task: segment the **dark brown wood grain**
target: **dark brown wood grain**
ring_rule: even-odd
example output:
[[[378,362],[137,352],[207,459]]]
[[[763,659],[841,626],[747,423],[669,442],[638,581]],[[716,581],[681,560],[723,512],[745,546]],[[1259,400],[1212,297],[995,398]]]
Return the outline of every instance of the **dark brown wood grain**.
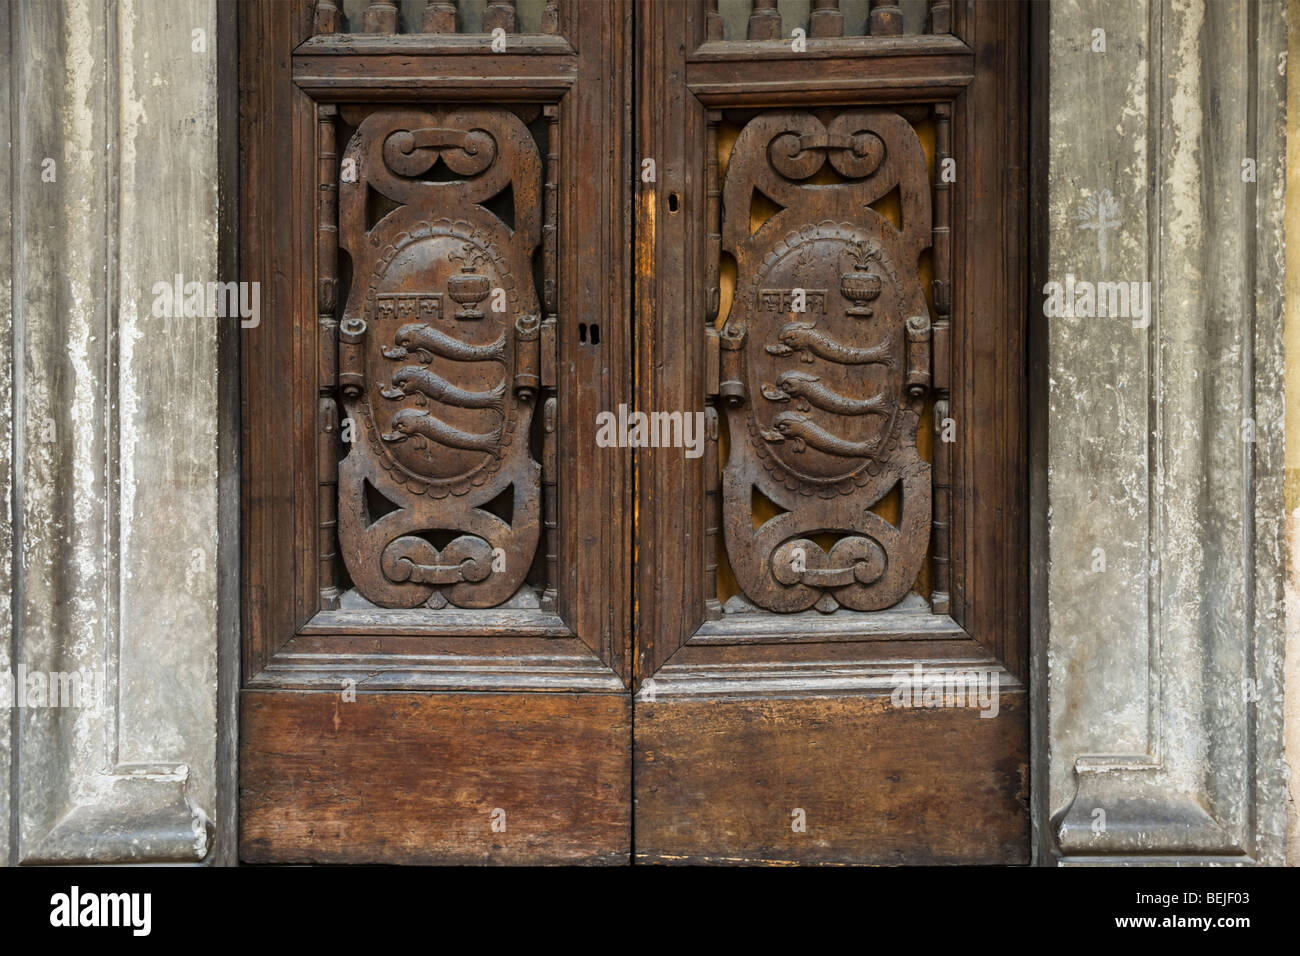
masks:
[[[973,708],[894,709],[888,696],[725,699],[670,697],[638,704],[636,716],[636,861],[651,863],[733,864],[860,863],[889,864],[1028,863],[1028,745],[1024,733],[1025,697],[1022,693],[1001,695],[999,717],[984,720]],[[794,830],[795,811],[803,811],[804,832]]]
[[[360,693],[350,702],[338,692],[244,691],[241,712],[240,857],[249,862],[508,864],[627,863],[632,808],[626,762],[630,739],[630,701],[623,694],[480,694]]]
[[[511,39],[505,53],[494,53],[486,36],[414,34],[410,35],[321,35],[304,42],[295,52],[292,69],[295,83],[318,99],[337,101],[438,102],[444,99],[466,102],[553,102],[574,84],[580,66],[572,44],[560,36],[541,36]]]
[[[689,51],[704,39],[703,9],[696,4],[644,3],[637,7],[638,82],[636,154],[654,160],[654,182],[637,181],[635,254],[637,394],[632,406],[646,411],[702,411],[705,407],[708,366],[704,345],[716,294],[717,272],[707,265],[707,251],[720,231],[720,206],[709,206],[706,149],[708,134],[704,107],[682,83]],[[710,440],[711,453],[691,460],[681,448],[639,450],[637,461],[639,498],[636,516],[636,679],[652,676],[699,624],[705,603],[704,567],[713,561],[702,545],[709,538],[704,508],[682,504],[705,501],[705,460],[716,462],[716,443]],[[671,35],[683,42],[661,42]]]
[[[630,852],[630,510],[630,450],[596,447],[590,424],[598,411],[631,402],[630,343],[630,5],[564,2],[543,11],[547,36],[510,37],[507,53],[493,53],[487,35],[396,34],[386,5],[344,34],[337,6],[295,1],[241,3],[241,279],[262,283],[264,311],[243,345],[244,691],[247,717],[241,735],[246,859],[425,862],[626,861]],[[384,482],[374,448],[344,468],[342,547],[334,547],[334,474],[329,456],[345,420],[365,419],[362,401],[391,407],[360,438],[400,446],[396,416],[467,414],[503,381],[521,433],[507,450],[499,442],[501,488],[481,489],[480,502],[510,515],[493,494],[509,486],[520,540],[503,545],[512,580],[493,595],[447,595],[447,607],[390,592],[370,499],[363,483]],[[545,793],[523,812],[520,840],[500,850],[440,831],[425,815],[466,813],[456,774],[498,781],[506,794]],[[390,294],[443,305],[432,327],[470,347],[507,339],[498,375],[462,381],[427,348],[429,336],[380,319],[379,297]],[[412,584],[466,565],[441,559],[456,546],[434,535],[466,530],[464,509],[440,508],[408,479],[402,490],[385,486],[384,497],[419,518],[411,528],[438,558],[409,560]],[[371,281],[386,248],[408,248],[420,227],[441,222],[482,254],[448,248],[397,268],[392,289]],[[411,702],[340,726],[327,742],[318,742],[315,706],[352,682],[371,703]],[[515,279],[509,314],[499,321],[460,274],[489,277],[482,255]],[[483,134],[495,139],[497,166],[471,172],[471,149]],[[295,823],[303,805],[319,809],[325,829]],[[391,746],[404,754],[397,777],[382,771]],[[457,431],[493,433],[494,425],[460,420]],[[349,319],[363,319],[374,339],[371,351]],[[328,751],[344,776],[332,778],[321,758]],[[262,784],[297,769],[292,786]],[[343,175],[340,163],[350,156],[361,175]],[[452,461],[440,452],[431,470]]]
[[[289,51],[312,34],[314,10],[308,3],[244,3],[239,6],[240,60],[240,279],[260,284],[261,322],[246,332],[241,344],[243,643],[242,668],[245,678],[260,671],[276,652],[317,609],[321,599],[317,581],[320,523],[318,482],[317,292],[314,286],[316,187],[314,104],[291,84]]]
[[[695,96],[708,105],[718,107],[766,107],[857,102],[913,102],[930,98],[950,98],[972,83],[975,67],[973,50],[957,36],[905,36],[825,38],[809,42],[806,51],[796,53],[787,40],[764,43],[718,40],[700,44],[690,55],[689,87]]]
[[[898,603],[912,589],[930,543],[931,469],[916,450],[917,427],[931,383],[931,321],[917,267],[920,252],[931,244],[931,205],[923,147],[905,118],[889,110],[851,109],[827,123],[805,111],[763,111],[745,125],[733,146],[724,189],[723,248],[737,260],[736,296],[721,331],[725,406],[732,440],[723,480],[724,538],[735,576],[748,600],[777,612],[886,609]],[[783,207],[754,232],[751,227],[751,202],[756,191]],[[899,486],[902,518],[897,527],[869,509]],[[897,228],[869,206],[898,189],[903,227]],[[751,507],[755,489],[783,510],[756,528]],[[808,537],[820,532],[840,535],[828,553]],[[818,186],[813,177],[830,166],[842,181]]]
[[[927,362],[921,339],[916,381],[908,389],[936,403],[931,458],[935,466],[933,501],[902,511],[936,527],[934,608],[964,627],[973,657],[996,647],[1015,673],[1023,674],[1025,584],[1021,495],[1024,467],[1023,378],[1007,374],[1023,365],[1022,197],[1013,185],[1014,169],[1023,164],[1024,135],[958,138],[967,127],[970,96],[995,98],[1004,126],[1016,126],[1013,104],[1025,102],[1019,6],[961,5],[957,36],[858,39],[857,55],[880,51],[882,45],[913,64],[901,73],[858,71],[892,85],[884,94],[867,87],[839,95],[845,102],[883,101],[874,116],[897,110],[909,123],[928,122],[935,150],[925,185],[914,177],[903,189],[913,210],[924,209],[922,229],[901,260],[904,277],[926,266],[931,276],[930,305],[917,308],[933,330]],[[727,363],[744,370],[745,339],[713,336],[716,290],[713,156],[699,157],[715,140],[713,114],[699,97],[685,94],[707,63],[722,64],[739,86],[772,85],[772,103],[786,103],[803,82],[824,76],[825,61],[812,54],[842,41],[813,45],[791,80],[753,69],[752,40],[725,47],[705,39],[705,11],[690,4],[653,5],[641,19],[641,152],[658,159],[659,182],[641,187],[638,247],[639,407],[695,409],[713,402],[710,382],[718,382],[722,409],[749,386]],[[639,454],[641,505],[638,532],[638,656],[642,678],[652,674],[715,612],[709,605],[710,527],[700,527],[698,511],[662,507],[661,502],[705,500],[704,515],[711,515],[712,474],[700,475],[701,464],[653,450]],[[896,95],[949,45],[964,49],[978,27],[985,57],[999,63],[954,100],[951,89],[927,106],[892,107]],[[729,159],[728,230],[727,253],[770,238],[750,237],[749,190],[738,173],[747,163],[766,164],[766,141],[742,153],[743,131]],[[805,225],[816,219],[818,199],[805,208],[778,180],[753,194],[777,192],[775,223]],[[809,114],[738,111],[753,99],[739,88],[734,99],[717,100],[738,123],[758,121],[746,117],[779,115],[783,121],[819,125]],[[967,256],[964,224],[974,215],[998,217],[998,229],[984,233],[977,260]],[[738,489],[727,526],[739,538],[746,537],[744,491]],[[999,549],[997,560],[973,564],[962,546],[973,540]],[[828,122],[848,122],[862,107],[817,113]],[[731,315],[755,306],[751,291],[740,288]],[[956,183],[940,180],[940,160],[955,161]],[[731,455],[747,438],[731,422]],[[664,35],[686,36],[685,48],[656,41]],[[967,626],[974,605],[984,608],[977,627]],[[981,404],[972,406],[966,387],[981,388]],[[812,195],[833,190],[820,178]],[[937,216],[930,232],[931,187]],[[976,506],[991,505],[974,524]],[[749,277],[741,267],[736,280],[742,287]],[[975,407],[999,410],[993,415],[975,413]]]
[[[754,549],[748,488],[742,482],[726,494],[727,557],[750,610],[733,601],[720,616],[709,604],[710,526],[711,473],[655,450],[639,453],[640,518],[637,539],[637,859],[650,861],[1024,862],[1028,853],[1028,813],[1024,796],[1028,722],[1024,701],[1026,628],[1023,220],[1025,56],[1021,5],[961,3],[934,7],[934,35],[812,39],[802,55],[785,42],[719,39],[703,9],[690,4],[654,5],[641,19],[641,152],[658,160],[658,187],[643,187],[638,240],[639,395],[642,408],[728,408],[728,454],[716,466],[755,477],[754,463],[734,461],[751,428],[741,412],[779,391],[746,356],[785,344],[796,354],[806,343],[779,341],[781,326],[729,337],[729,324],[749,324],[763,299],[750,284],[781,233],[804,245],[820,220],[858,230],[874,220],[865,197],[830,216],[831,194],[854,176],[813,170],[816,198],[798,196],[799,177],[772,170],[773,156],[789,162],[834,149],[833,124],[884,116],[927,137],[932,154],[924,173],[902,160],[901,129],[885,150],[897,162],[902,235],[921,224],[895,272],[903,284],[928,293],[916,309],[931,337],[909,342],[900,313],[884,351],[905,370],[890,385],[899,402],[922,395],[935,427],[922,491],[900,510],[917,522],[915,538],[933,565],[932,589],[890,608],[914,582],[914,569],[877,611],[788,612],[811,605],[761,583],[772,548]],[[942,672],[967,668],[1001,675],[1007,705],[984,720],[969,710],[919,713],[890,706],[890,677],[915,665]],[[715,161],[709,154],[719,116],[738,128],[722,187],[722,251],[734,263],[736,288],[721,336],[713,336]],[[840,810],[819,840],[789,842],[789,806],[775,819],[773,780]],[[902,786],[854,775],[865,748],[904,769]],[[762,495],[787,523],[798,516],[798,495],[764,485]],[[844,535],[843,512],[827,503],[808,526]],[[850,303],[837,301],[817,323],[839,322]],[[704,499],[704,509],[664,508],[665,503]],[[955,161],[955,178],[940,181],[943,159]],[[834,391],[842,396],[858,383],[842,375]],[[759,195],[770,211],[755,220],[750,212]],[[663,36],[686,37],[686,49],[660,42]],[[969,814],[978,822],[970,829],[950,824]],[[882,31],[895,11],[879,5]],[[796,135],[786,150],[778,147],[786,128]],[[909,346],[917,366],[907,385]],[[864,334],[854,348],[880,346]],[[805,268],[825,258],[814,247]]]
[[[351,258],[354,280],[337,334],[339,400],[352,427],[343,461],[336,468],[339,497],[339,545],[354,586],[363,599],[381,607],[496,607],[516,594],[533,562],[541,531],[541,468],[528,447],[540,386],[541,311],[531,272],[533,255],[542,240],[542,159],[521,118],[507,109],[489,107],[444,109],[380,108],[364,117],[341,160],[358,171],[340,186],[341,247]],[[376,191],[396,206],[374,223],[368,206]],[[485,204],[505,189],[511,201],[499,218]],[[460,178],[443,182],[421,179],[437,166]],[[509,507],[490,512],[491,503],[509,490]],[[390,509],[380,513],[376,492]],[[452,539],[429,540],[435,530]]]
[[[1028,571],[1026,359],[1027,141],[1027,13],[1019,3],[961,5],[967,40],[980,49],[988,67],[978,75],[953,117],[953,146],[960,177],[954,191],[953,417],[959,433],[950,450],[953,456],[953,614],[979,642],[1023,679],[1028,675]],[[986,117],[1004,118],[990,128]]]
[[[526,157],[534,172],[507,180],[516,227],[494,247],[510,246],[519,292],[516,312],[542,320],[516,353],[537,351],[537,361],[508,369],[510,400],[527,399],[539,433],[514,443],[522,458],[513,467],[515,507],[538,513],[547,532],[545,558],[536,560],[543,608],[521,608],[516,626],[529,634],[553,612],[618,674],[628,662],[630,524],[626,521],[629,450],[595,447],[590,423],[598,412],[631,399],[625,323],[630,292],[630,229],[627,188],[631,170],[629,96],[630,7],[620,4],[562,4],[559,20],[605,39],[585,44],[581,55],[562,36],[512,38],[509,53],[490,54],[482,36],[310,34],[337,17],[308,3],[247,3],[243,7],[243,275],[267,289],[265,320],[245,348],[245,677],[252,678],[303,628],[345,635],[350,619],[331,619],[342,583],[329,580],[334,563],[330,446],[338,402],[335,328],[348,298],[364,298],[370,242],[366,210],[356,205],[344,226],[344,264],[326,261],[335,247],[330,202],[347,139],[371,114],[419,114],[434,124],[448,117],[520,126],[515,114],[545,126],[546,155]],[[530,71],[543,63],[568,62],[563,82],[543,89],[552,102],[544,107],[492,107],[489,99],[511,100],[517,92],[494,71],[466,70],[464,90],[441,94],[466,105],[437,114],[410,102],[409,89],[314,87],[301,68],[320,59],[329,82],[350,75],[389,75],[395,67],[442,79],[455,71],[426,58],[448,52],[457,63],[480,54]],[[403,390],[399,404],[414,406],[429,397],[380,378],[373,364],[357,384],[376,405],[390,402],[372,389]],[[432,195],[409,206],[427,218],[455,213],[440,194],[459,188],[431,181],[420,187]],[[532,565],[533,545],[508,556],[516,578]],[[532,288],[533,251],[540,245],[543,274]],[[375,192],[368,179],[342,184],[345,192]],[[508,618],[483,623],[482,637],[489,640]],[[433,637],[438,631],[432,618],[414,630]],[[464,641],[463,621],[446,635]],[[397,342],[378,342],[377,350],[405,348]],[[349,500],[355,514],[358,496],[355,479]],[[461,220],[477,206],[461,201]]]

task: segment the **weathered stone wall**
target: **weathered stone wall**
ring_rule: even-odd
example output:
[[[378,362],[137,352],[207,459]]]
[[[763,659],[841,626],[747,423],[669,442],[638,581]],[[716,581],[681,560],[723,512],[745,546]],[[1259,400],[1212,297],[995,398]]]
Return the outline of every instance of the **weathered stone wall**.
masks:
[[[1300,753],[1300,572],[1293,557],[1300,554],[1300,70],[1291,69],[1287,78],[1287,163],[1285,208],[1287,241],[1286,254],[1286,322],[1285,341],[1286,363],[1286,464],[1285,497],[1287,537],[1289,559],[1287,577],[1287,652],[1285,712],[1287,761],[1290,769],[1289,796],[1287,805],[1288,865],[1300,865]],[[1288,18],[1292,28],[1288,34],[1288,62],[1294,64],[1300,56],[1300,0],[1289,0]]]
[[[12,863],[79,861],[201,861],[211,854],[216,793],[217,683],[218,319],[155,317],[153,283],[216,279],[218,227],[216,17],[215,0],[65,0],[6,4],[0,14],[9,52],[0,99],[8,150],[0,258],[0,377],[0,455],[8,456],[0,482],[10,509],[0,543],[6,663],[43,679],[52,674],[73,675],[100,693],[63,707],[27,694],[0,730],[0,777],[16,764],[16,787],[1,798],[5,848]]]
[[[1040,861],[1149,862],[1161,858],[1280,863],[1285,853],[1283,522],[1283,233],[1286,3],[1056,0],[1040,12],[1038,85],[1048,100],[1037,155],[1039,283],[1150,282],[1151,308],[1106,316],[1032,313],[1040,332],[1036,366],[1035,583],[1037,802]]]

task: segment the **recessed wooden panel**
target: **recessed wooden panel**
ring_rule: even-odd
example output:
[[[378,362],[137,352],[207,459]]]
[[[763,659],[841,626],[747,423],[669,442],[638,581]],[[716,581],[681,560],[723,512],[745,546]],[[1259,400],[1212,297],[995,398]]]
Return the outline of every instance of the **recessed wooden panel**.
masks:
[[[530,269],[542,232],[542,163],[537,147],[519,115],[498,106],[428,110],[379,108],[364,118],[343,154],[344,167],[358,171],[340,185],[340,238],[356,276],[338,331],[338,378],[344,412],[355,427],[346,456],[338,467],[339,547],[354,585],[367,601],[381,607],[496,607],[515,595],[532,563],[540,535],[542,468],[530,453],[529,440],[540,389],[541,310]],[[394,208],[371,211],[376,192]],[[487,204],[501,195],[506,202],[494,213]]]
[[[720,398],[726,410],[731,441],[723,479],[724,536],[731,565],[745,597],[760,607],[779,612],[849,608],[865,612],[893,606],[907,596],[918,576],[930,538],[931,467],[916,451],[918,423],[931,385],[931,321],[917,266],[920,252],[931,242],[931,207],[923,147],[908,121],[890,110],[841,111],[827,122],[807,111],[765,111],[745,125],[733,148],[725,179],[722,246],[737,262],[737,293],[720,334]],[[903,223],[899,229],[869,206],[898,189]],[[901,497],[897,525],[870,510],[897,488]],[[759,195],[780,208],[754,230],[750,210]],[[760,524],[751,514],[755,492],[780,509]],[[819,534],[836,535],[827,551],[810,537]]]
[[[349,703],[337,692],[244,691],[241,714],[240,856],[247,862],[514,864],[577,863],[627,863],[631,818],[627,757],[630,741],[630,700],[618,694],[478,694],[360,693]]]
[[[997,718],[983,718],[976,708],[895,709],[889,696],[829,696],[733,700],[667,698],[638,703],[636,715],[636,860],[654,863],[868,863],[883,864],[1028,863],[1029,847],[1027,742],[1024,733],[1026,694],[1001,694]],[[795,829],[802,810],[803,831]]]

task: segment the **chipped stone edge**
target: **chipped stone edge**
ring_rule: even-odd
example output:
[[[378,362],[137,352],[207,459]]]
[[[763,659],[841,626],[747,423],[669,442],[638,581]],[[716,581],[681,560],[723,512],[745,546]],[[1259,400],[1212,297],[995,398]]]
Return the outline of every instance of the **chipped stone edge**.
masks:
[[[189,769],[183,765],[173,768],[144,768],[128,773],[97,775],[81,782],[86,786],[75,804],[63,810],[49,830],[24,845],[24,865],[42,865],[95,862],[120,863],[170,861],[203,861],[213,845],[214,828],[205,811],[191,801],[188,791]]]

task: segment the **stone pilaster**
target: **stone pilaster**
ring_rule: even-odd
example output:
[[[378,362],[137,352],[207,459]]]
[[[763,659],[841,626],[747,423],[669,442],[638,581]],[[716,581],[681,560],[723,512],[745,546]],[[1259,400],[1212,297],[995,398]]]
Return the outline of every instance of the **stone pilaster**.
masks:
[[[1286,16],[1284,2],[1160,2],[1126,4],[1056,0],[1038,11],[1038,86],[1048,101],[1037,130],[1038,290],[1057,282],[1076,308],[1045,316],[1035,295],[1036,350],[1035,596],[1037,804],[1040,862],[1133,862],[1160,859],[1280,863],[1285,847],[1283,735],[1283,212]],[[1116,301],[1102,283],[1122,283],[1139,303]],[[1105,316],[1087,302],[1087,282],[1109,307]]]
[[[11,542],[0,540],[0,574],[13,610],[5,663],[47,683],[46,700],[25,685],[23,706],[6,712],[0,757],[16,762],[16,832],[10,833],[10,862],[201,861],[211,854],[216,793],[217,685],[218,322],[231,320],[156,316],[154,283],[217,279],[216,4],[211,0],[65,0],[59,3],[16,3],[0,12],[11,54],[6,63],[5,120],[9,152],[0,309],[4,383],[0,422],[15,452],[0,481],[9,500]],[[68,692],[79,681],[83,699],[55,698],[60,673]]]

